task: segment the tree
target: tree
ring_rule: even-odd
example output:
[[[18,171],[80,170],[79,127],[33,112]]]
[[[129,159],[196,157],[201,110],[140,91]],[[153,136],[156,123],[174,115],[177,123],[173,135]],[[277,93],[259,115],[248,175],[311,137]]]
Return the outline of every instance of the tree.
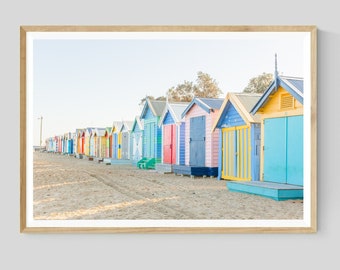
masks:
[[[194,82],[184,81],[184,83],[180,84],[179,84],[175,87],[171,87],[168,91],[167,93],[169,101],[177,102],[181,101],[185,102],[189,102],[194,98],[196,90],[197,87],[192,83]]]
[[[262,74],[256,77],[250,79],[248,85],[244,88],[243,92],[246,93],[263,93],[269,86],[273,79],[273,75],[269,73],[262,73]]]
[[[167,96],[169,101],[174,102],[188,102],[192,101],[194,97],[218,98],[220,94],[224,94],[223,93],[218,86],[218,85],[215,79],[211,78],[209,74],[199,71],[197,74],[196,84],[192,82],[186,80],[182,83],[179,84],[175,87],[171,87],[167,92]],[[162,96],[156,98],[152,96],[146,96],[151,100],[166,100],[166,97]],[[144,104],[146,97],[140,100],[140,105]]]
[[[185,83],[179,84],[175,87],[171,87],[167,92],[169,101],[179,101],[190,102],[195,96],[198,97],[217,98],[223,93],[218,86],[216,80],[211,78],[209,74],[199,71],[197,74],[196,85],[192,82],[188,81],[183,81]]]
[[[196,83],[197,81],[195,92],[195,96],[200,97],[213,98],[217,98],[223,93],[218,86],[216,80],[211,78],[209,74],[205,73],[204,73],[200,71],[200,72],[197,73],[197,78]]]

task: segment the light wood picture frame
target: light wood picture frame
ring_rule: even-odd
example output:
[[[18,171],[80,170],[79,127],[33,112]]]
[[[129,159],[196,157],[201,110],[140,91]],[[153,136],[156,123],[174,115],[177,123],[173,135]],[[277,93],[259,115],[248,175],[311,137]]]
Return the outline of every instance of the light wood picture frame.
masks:
[[[309,25],[287,26],[224,26],[219,26],[20,26],[20,33],[20,233],[27,233],[210,233],[317,233],[317,75],[317,27]],[[179,33],[180,38],[186,35],[196,34],[201,36],[194,36],[198,40],[206,40],[205,34],[215,34],[234,33],[240,35],[250,35],[263,34],[280,36],[288,33],[301,34],[304,38],[304,48],[308,48],[303,52],[304,66],[304,91],[302,91],[303,105],[303,139],[304,143],[303,170],[303,218],[299,220],[277,220],[255,219],[207,220],[187,220],[183,223],[181,219],[169,221],[165,220],[158,220],[154,222],[150,220],[125,220],[117,223],[103,222],[94,222],[78,219],[67,219],[62,221],[58,219],[46,221],[43,218],[37,221],[33,215],[34,203],[33,158],[33,121],[37,121],[37,116],[33,112],[36,96],[34,96],[35,62],[32,54],[39,54],[35,47],[34,40],[45,39],[53,40],[70,39],[79,39],[78,34],[82,35],[80,39],[87,39],[86,34],[97,34],[97,39],[105,40],[105,35],[116,34],[138,34],[130,39],[143,39],[143,35],[155,35],[160,34],[164,36]],[[278,86],[273,84],[271,92],[267,89],[267,97],[262,97],[253,109],[253,115],[260,110],[274,94]],[[265,169],[261,158],[261,175]],[[273,204],[281,202],[265,198]],[[261,153],[265,150],[262,140],[261,142]],[[52,95],[52,93],[46,88],[46,95]],[[243,190],[240,194],[247,194],[249,190]],[[221,106],[227,106],[226,98]],[[218,147],[222,148],[223,143],[221,141]],[[263,125],[260,132],[265,133]],[[288,81],[281,80],[282,85]],[[282,117],[282,115],[277,113],[276,117]],[[232,190],[231,186],[224,191]],[[218,126],[217,119],[214,128]],[[298,101],[299,97],[293,95]],[[222,179],[223,183],[229,182]],[[272,61],[274,67],[274,55]],[[261,123],[265,123],[264,117]],[[42,138],[40,136],[40,148]],[[223,99],[227,96],[225,92]],[[280,59],[277,65],[280,66]],[[223,157],[219,156],[219,161]],[[183,177],[183,182],[187,178]],[[222,117],[223,113],[218,116]],[[263,182],[262,178],[259,182]]]

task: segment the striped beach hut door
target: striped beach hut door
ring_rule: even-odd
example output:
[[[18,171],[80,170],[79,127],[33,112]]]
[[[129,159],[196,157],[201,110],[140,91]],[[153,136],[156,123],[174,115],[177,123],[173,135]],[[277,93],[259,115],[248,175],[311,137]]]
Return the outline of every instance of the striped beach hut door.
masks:
[[[265,119],[264,124],[264,173],[263,177],[265,181],[288,184],[299,185],[303,186],[303,116],[292,116],[290,117],[286,117]]]
[[[249,126],[237,126],[239,127],[225,128],[222,129],[222,178],[230,180],[251,180],[251,134]]]
[[[206,121],[206,117],[204,116],[200,116],[196,117],[192,117],[190,120],[190,137],[189,141],[190,145],[190,157],[189,162],[190,166],[205,166],[205,151]]]
[[[163,142],[163,162],[169,164],[176,164],[176,126],[177,125],[174,124],[170,125],[164,125]]]

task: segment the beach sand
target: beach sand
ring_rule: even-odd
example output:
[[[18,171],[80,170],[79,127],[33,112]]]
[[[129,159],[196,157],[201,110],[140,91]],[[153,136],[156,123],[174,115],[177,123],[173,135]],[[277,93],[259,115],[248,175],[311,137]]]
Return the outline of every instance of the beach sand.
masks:
[[[34,152],[33,177],[33,210],[34,220],[125,220],[154,219],[158,220],[167,219],[185,220],[196,219],[225,219],[230,220],[259,219],[272,220],[303,219],[303,200],[278,201],[258,196],[228,191],[225,180],[219,181],[215,178],[193,178],[186,176],[177,176],[173,174],[160,174],[154,171],[141,170],[132,165],[107,165],[84,159],[78,159],[72,156],[41,152]]]

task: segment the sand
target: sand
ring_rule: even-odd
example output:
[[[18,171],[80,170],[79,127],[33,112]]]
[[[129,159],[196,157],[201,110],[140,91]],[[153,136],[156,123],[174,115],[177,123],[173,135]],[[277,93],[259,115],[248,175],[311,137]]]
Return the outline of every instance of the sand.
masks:
[[[72,156],[41,152],[34,152],[33,196],[33,211],[34,219],[41,220],[104,220],[173,219],[179,220],[198,219],[259,219],[274,220],[303,219],[303,200],[297,200],[277,201],[259,196],[228,191],[225,180],[219,181],[215,178],[210,178],[179,176],[172,174],[160,174],[152,170],[141,170],[132,165],[107,165],[84,159],[78,159]]]

